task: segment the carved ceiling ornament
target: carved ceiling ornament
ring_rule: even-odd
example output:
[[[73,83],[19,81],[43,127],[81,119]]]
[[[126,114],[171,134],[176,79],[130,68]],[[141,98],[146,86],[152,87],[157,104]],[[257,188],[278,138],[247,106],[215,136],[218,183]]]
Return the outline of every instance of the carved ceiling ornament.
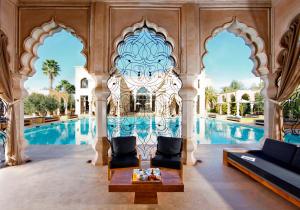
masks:
[[[280,52],[277,58],[277,61],[279,65],[279,67],[276,72],[277,76],[276,81],[277,88],[278,87],[281,79],[283,69],[286,68],[292,69],[297,68],[298,65],[299,67],[300,59],[300,14],[298,14],[292,21],[289,27],[288,31],[285,32],[280,41],[280,45],[283,49]],[[295,62],[292,60],[297,58],[298,55],[298,62]]]
[[[234,34],[239,37],[240,37],[244,40],[246,44],[251,50],[251,54],[250,59],[253,61],[254,65],[252,71],[252,73],[256,76],[260,76],[264,75],[269,74],[268,65],[268,57],[265,48],[265,44],[263,40],[258,34],[256,30],[239,21],[235,16],[232,21],[226,23],[221,26],[214,29],[211,34],[206,40],[204,46],[205,51],[202,57],[202,62],[204,57],[208,52],[207,48],[207,43],[212,39],[218,34],[223,31],[226,30]],[[202,63],[203,69],[204,68],[205,68],[204,64]]]
[[[33,76],[35,74],[36,70],[34,65],[36,60],[39,58],[37,54],[37,51],[40,45],[42,45],[44,41],[47,37],[51,36],[58,32],[59,32],[64,29],[65,30],[69,32],[74,36],[79,39],[83,46],[81,53],[85,58],[87,64],[86,45],[82,38],[77,35],[75,31],[71,28],[60,23],[58,23],[53,19],[48,22],[45,23],[40,26],[33,29],[29,37],[26,38],[24,42],[24,48],[25,52],[21,55],[20,63],[21,61],[21,68],[20,73],[23,75],[29,76]]]

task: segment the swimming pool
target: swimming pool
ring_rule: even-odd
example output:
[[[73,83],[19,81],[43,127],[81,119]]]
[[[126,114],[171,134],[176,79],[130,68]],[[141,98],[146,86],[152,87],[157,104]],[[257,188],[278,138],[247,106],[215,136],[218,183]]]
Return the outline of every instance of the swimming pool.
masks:
[[[142,146],[151,147],[156,144],[156,139],[158,135],[172,136],[175,137],[181,136],[181,119],[177,117],[173,118],[145,117],[109,117],[107,123],[109,137],[134,135],[138,139],[137,143]],[[88,118],[84,118],[77,120],[72,120],[65,122],[60,122],[43,125],[30,128],[25,128],[24,135],[29,144],[90,144],[94,142],[96,128],[94,119]],[[251,126],[214,119],[197,118],[195,121],[195,129],[196,139],[198,144],[244,144],[257,143],[264,135],[264,130],[260,127]],[[289,137],[286,141],[293,143],[300,143],[300,139],[299,136],[286,136]]]

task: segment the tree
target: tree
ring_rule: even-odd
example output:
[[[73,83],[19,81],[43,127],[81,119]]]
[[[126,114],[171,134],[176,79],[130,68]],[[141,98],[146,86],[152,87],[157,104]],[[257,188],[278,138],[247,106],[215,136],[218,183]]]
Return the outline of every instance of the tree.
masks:
[[[47,111],[51,113],[57,109],[59,104],[57,100],[54,97],[50,96],[46,96],[42,94],[34,93],[33,93],[24,99],[24,113],[30,115],[34,113],[38,115],[45,116],[47,113]]]
[[[32,93],[32,94],[25,98],[24,103],[24,107],[26,115],[27,114],[32,114],[34,113],[38,115],[45,115],[45,114],[47,111],[45,105],[45,95],[36,93]]]
[[[244,85],[240,82],[236,80],[233,80],[230,84],[229,86],[225,87],[222,88],[222,92],[224,93],[233,92],[237,90],[245,89]]]
[[[59,84],[60,85],[57,85],[55,89],[58,91],[62,91],[66,92],[71,95],[71,94],[75,94],[75,86],[68,81],[66,80],[61,80]]]
[[[206,87],[205,92],[205,104],[207,109],[209,107],[211,110],[214,109],[217,103],[217,96],[215,90],[211,87]]]
[[[264,111],[264,100],[263,96],[259,93],[256,93],[255,96],[255,103],[253,108],[256,113],[258,114],[262,114]]]
[[[55,78],[56,77],[58,76],[60,71],[60,67],[57,62],[58,61],[52,60],[47,60],[49,59],[45,60],[42,67],[43,72],[47,77],[48,75],[49,81],[49,89],[52,90],[53,88],[53,82]]]
[[[59,105],[59,102],[52,96],[46,96],[45,99],[45,104],[46,110],[50,112],[50,114],[53,114],[54,111],[58,109]]]
[[[259,90],[263,89],[264,85],[264,82],[261,80],[259,84],[253,84],[250,89],[256,91],[254,90]]]

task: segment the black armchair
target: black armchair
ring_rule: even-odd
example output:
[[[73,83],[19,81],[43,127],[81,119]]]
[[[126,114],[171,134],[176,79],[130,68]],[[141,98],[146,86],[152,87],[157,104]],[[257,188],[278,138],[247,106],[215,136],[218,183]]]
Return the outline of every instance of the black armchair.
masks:
[[[183,147],[183,139],[181,138],[168,137],[158,136],[157,141],[157,150],[155,156],[152,158],[150,160],[151,167],[160,167],[176,169],[180,170],[180,175],[182,176],[183,167],[181,155]]]
[[[108,178],[110,181],[111,175],[114,169],[133,167],[136,168],[136,167],[140,167],[141,163],[141,157],[137,158],[136,141],[136,137],[132,136],[127,136],[129,137],[116,137],[111,139],[111,147],[112,155],[113,156],[109,157],[108,164]]]

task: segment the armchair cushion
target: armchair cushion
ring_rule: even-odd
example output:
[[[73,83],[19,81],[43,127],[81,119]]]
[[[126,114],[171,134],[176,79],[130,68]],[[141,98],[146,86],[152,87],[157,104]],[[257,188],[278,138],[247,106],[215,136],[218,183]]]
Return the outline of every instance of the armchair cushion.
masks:
[[[283,163],[290,164],[295,153],[297,149],[297,146],[295,145],[279,141],[270,139],[266,139],[266,140],[262,149],[262,151],[265,155],[282,162]]]
[[[158,155],[171,156],[178,156],[180,157],[181,155],[183,140],[184,139],[180,138],[168,137],[158,136],[157,140],[158,142],[157,146],[157,150],[156,154]]]
[[[112,155],[114,157],[122,157],[130,155],[132,156],[136,156],[137,152],[136,151],[136,137],[134,136],[127,136],[125,137],[116,137],[111,139]]]
[[[156,155],[155,157],[151,159],[151,165],[157,167],[161,167],[177,169],[181,169],[181,157],[177,156],[170,156]]]
[[[119,157],[119,156],[112,157],[112,158],[110,162],[110,167],[111,169],[118,168],[134,167],[138,167],[139,166],[139,162],[138,158],[134,155],[130,155],[130,156]]]

